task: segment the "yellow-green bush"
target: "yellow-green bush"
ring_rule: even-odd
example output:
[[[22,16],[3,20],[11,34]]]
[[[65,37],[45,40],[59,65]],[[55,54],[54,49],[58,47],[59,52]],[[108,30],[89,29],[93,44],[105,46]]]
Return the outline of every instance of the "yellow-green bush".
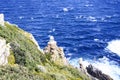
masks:
[[[8,63],[12,65],[15,64],[15,60],[14,55],[10,55],[9,57],[8,55]]]

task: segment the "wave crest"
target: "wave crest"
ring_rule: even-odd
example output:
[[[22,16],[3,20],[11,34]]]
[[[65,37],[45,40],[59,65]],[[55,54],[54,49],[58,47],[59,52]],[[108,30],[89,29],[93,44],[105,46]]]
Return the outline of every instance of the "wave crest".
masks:
[[[113,40],[109,42],[108,41],[108,45],[106,49],[111,52],[116,53],[119,57],[120,55],[120,40]]]

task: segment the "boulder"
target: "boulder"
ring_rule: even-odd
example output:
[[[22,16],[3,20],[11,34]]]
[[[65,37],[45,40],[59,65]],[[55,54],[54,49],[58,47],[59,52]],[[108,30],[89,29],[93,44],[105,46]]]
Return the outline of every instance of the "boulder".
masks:
[[[37,69],[42,72],[46,73],[47,71],[45,67],[41,65],[37,65]]]
[[[68,63],[66,58],[64,54],[63,48],[62,47],[58,47],[57,44],[57,42],[55,41],[53,36],[50,36],[50,39],[47,46],[45,47],[44,52],[46,54],[50,54],[51,58],[50,60],[54,62],[58,61],[59,62],[65,65],[69,64]]]
[[[88,73],[92,76],[100,80],[113,80],[111,77],[103,73],[99,70],[90,64],[90,65],[87,66],[89,67],[86,67]]]
[[[0,14],[0,25],[3,26],[4,26],[4,14]]]
[[[8,63],[8,59],[7,59],[10,54],[10,45],[8,44],[6,44],[6,40],[2,38],[0,38],[0,65],[4,65]]]

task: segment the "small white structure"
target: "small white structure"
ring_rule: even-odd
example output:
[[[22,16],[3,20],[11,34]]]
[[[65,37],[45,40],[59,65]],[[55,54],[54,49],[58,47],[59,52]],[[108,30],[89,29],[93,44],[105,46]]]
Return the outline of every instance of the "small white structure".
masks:
[[[51,59],[50,60],[54,62],[60,63],[61,64],[68,65],[69,64],[64,54],[63,48],[58,46],[56,41],[55,41],[53,36],[49,36],[50,39],[47,46],[44,48],[44,53],[49,54],[51,55]]]
[[[3,26],[4,26],[4,14],[0,14],[0,25]]]
[[[53,36],[50,36],[50,39],[48,43],[50,45],[56,45],[56,41],[55,41]]]

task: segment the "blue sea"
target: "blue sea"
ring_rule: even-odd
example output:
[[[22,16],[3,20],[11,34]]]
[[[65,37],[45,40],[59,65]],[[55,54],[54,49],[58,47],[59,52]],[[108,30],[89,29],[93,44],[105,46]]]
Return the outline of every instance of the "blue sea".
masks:
[[[5,20],[10,22],[11,23],[16,24],[21,28],[28,32],[32,33],[38,42],[41,48],[44,48],[49,40],[50,35],[54,36],[55,40],[56,40],[58,45],[64,48],[65,54],[70,63],[75,66],[78,66],[78,62],[79,58],[83,58],[84,65],[88,65],[88,63],[92,64],[103,72],[109,75],[115,80],[120,80],[120,0],[0,0],[0,13],[3,13],[5,16]]]

